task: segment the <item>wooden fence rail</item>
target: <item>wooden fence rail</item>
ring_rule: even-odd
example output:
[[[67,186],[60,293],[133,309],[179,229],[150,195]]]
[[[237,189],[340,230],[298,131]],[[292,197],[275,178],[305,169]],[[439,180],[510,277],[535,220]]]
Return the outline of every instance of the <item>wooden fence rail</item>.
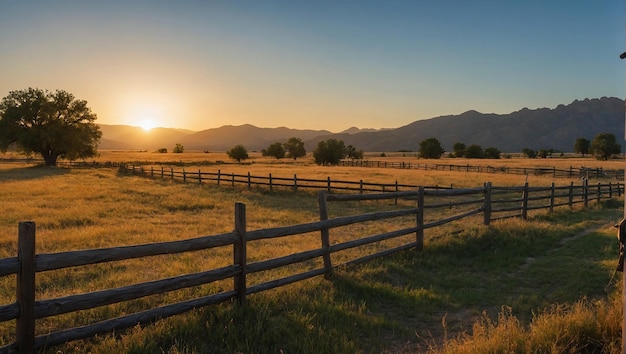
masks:
[[[233,300],[244,302],[247,295],[279,287],[320,275],[330,276],[336,266],[359,263],[407,249],[421,250],[424,246],[424,230],[483,213],[483,223],[487,225],[492,221],[508,217],[527,217],[528,210],[561,206],[613,197],[614,192],[621,196],[624,185],[607,183],[591,187],[586,183],[580,186],[551,187],[495,187],[487,182],[484,187],[467,189],[427,189],[421,186],[414,190],[368,194],[331,194],[325,188],[318,192],[320,220],[309,223],[247,231],[245,204],[235,203],[234,232],[199,237],[186,240],[45,254],[37,254],[35,248],[35,222],[20,222],[18,229],[18,253],[15,257],[0,259],[0,276],[16,276],[16,302],[0,306],[0,322],[15,320],[16,331],[15,342],[1,345],[0,352],[31,352],[38,349],[152,322],[197,308]],[[232,245],[232,263],[218,268],[115,288],[49,299],[37,299],[36,273],[45,271],[168,254],[207,250]],[[228,279],[232,279],[232,288],[190,299],[75,328],[63,329],[54,333],[38,334],[34,325],[38,319],[90,309]],[[318,248],[278,257],[249,263],[247,248],[251,242],[303,234],[319,231],[320,241]],[[379,234],[362,236],[353,240],[332,242],[331,229],[360,223],[408,217],[412,224],[398,223],[402,227]],[[393,209],[356,215],[329,217],[327,203],[385,200],[404,200],[401,204],[395,203]],[[368,254],[358,253],[358,257],[338,262],[333,256],[338,252],[399,238],[402,243]],[[302,269],[298,273],[249,284],[248,275],[300,263]],[[321,261],[322,267],[311,269],[305,263],[313,258]],[[425,220],[430,216],[425,210],[450,210],[447,214],[433,213],[434,220]]]
[[[596,179],[610,178],[620,180],[624,180],[624,169],[614,170],[600,168],[576,167],[570,166],[570,169],[559,169],[555,167],[532,167],[484,166],[464,164],[453,164],[409,162],[399,162],[366,160],[341,160],[340,166],[407,169],[445,171],[450,171],[488,173],[502,173],[522,175],[547,175],[556,178],[598,178]]]

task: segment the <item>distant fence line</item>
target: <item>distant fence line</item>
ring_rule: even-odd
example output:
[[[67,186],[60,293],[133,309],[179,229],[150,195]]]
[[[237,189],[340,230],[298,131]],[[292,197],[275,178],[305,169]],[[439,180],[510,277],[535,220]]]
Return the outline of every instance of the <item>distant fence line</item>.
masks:
[[[590,186],[586,180],[579,186],[555,187],[554,183],[548,187],[496,187],[487,182],[481,188],[429,190],[421,186],[413,190],[384,193],[358,194],[332,194],[323,189],[318,192],[319,221],[294,225],[247,231],[246,204],[236,203],[234,208],[235,226],[232,232],[184,240],[138,245],[42,254],[36,254],[35,243],[36,226],[34,222],[20,222],[18,226],[18,251],[15,257],[0,259],[0,276],[16,275],[16,303],[0,306],[0,322],[16,320],[16,341],[0,348],[0,352],[20,351],[24,353],[47,347],[149,323],[197,308],[234,300],[243,303],[248,295],[280,287],[320,275],[330,275],[337,266],[359,263],[408,249],[422,250],[424,243],[424,230],[483,213],[482,223],[488,225],[495,220],[513,217],[527,219],[529,210],[548,209],[551,213],[555,207],[582,203],[588,207],[589,201],[620,196],[624,190],[623,184],[601,184]],[[36,274],[40,272],[161,255],[199,251],[232,245],[232,263],[223,267],[111,289],[101,290],[49,299],[36,299]],[[119,303],[181,289],[194,287],[227,279],[232,279],[232,287],[218,292],[74,328],[60,330],[52,333],[38,334],[35,326],[38,319]],[[320,241],[318,248],[269,259],[250,261],[247,256],[248,244],[255,241],[299,235],[319,231]],[[390,210],[331,218],[328,213],[328,201],[368,201],[399,199],[408,201]],[[405,218],[393,225],[410,226],[336,243],[332,242],[330,230],[361,223],[395,218]],[[391,246],[385,249],[336,264],[334,253],[397,238],[410,235],[410,241],[399,240],[405,244]],[[248,282],[247,275],[291,265],[302,266],[298,273],[252,284]],[[426,210],[440,209],[426,220]],[[317,260],[317,265],[311,265],[311,260]]]
[[[187,183],[213,183],[218,186],[231,185],[229,186],[243,185],[248,188],[257,187],[267,188],[271,191],[280,187],[295,190],[308,188],[317,190],[324,189],[329,192],[336,191],[341,191],[365,193],[370,192],[380,192],[384,193],[414,190],[421,186],[406,184],[400,184],[397,180],[393,183],[374,183],[361,180],[357,181],[334,180],[329,176],[324,179],[301,178],[295,174],[291,177],[279,177],[269,174],[264,176],[252,175],[250,171],[246,174],[225,173],[220,170],[216,172],[205,172],[199,169],[192,171],[161,166],[157,168],[150,166],[119,164],[119,173],[136,175],[154,178],[159,178],[177,180]],[[623,188],[623,184],[619,182],[613,183],[603,184],[614,191],[610,194],[620,193]],[[452,189],[454,186],[422,186],[427,189]],[[573,181],[569,186],[556,188],[575,189]],[[583,186],[588,185],[588,179],[584,178],[580,181]],[[581,195],[586,194],[589,188],[582,188]]]
[[[387,168],[400,169],[411,169],[429,171],[450,171],[484,173],[499,173],[521,175],[551,176],[554,178],[589,178],[602,179],[609,178],[619,180],[624,180],[624,169],[604,169],[600,167],[595,168],[582,166],[576,168],[572,166],[568,169],[561,169],[554,167],[534,167],[486,166],[463,164],[452,164],[408,162],[376,161],[372,160],[340,160],[339,166],[352,167]],[[60,161],[56,164],[60,166],[79,167],[115,167],[128,164],[123,162],[115,162]],[[5,163],[15,162],[26,163],[43,163],[43,159],[33,158],[0,158],[0,162]]]
[[[464,164],[450,164],[410,162],[396,162],[363,160],[342,160],[339,165],[350,167],[364,167],[387,168],[441,171],[475,172],[482,173],[501,173],[521,175],[544,175],[551,176],[555,178],[612,178],[620,180],[624,180],[624,169],[614,170],[599,168],[590,168],[582,166],[576,169],[572,166],[568,169],[559,169],[555,167],[519,167],[499,166],[495,167]]]

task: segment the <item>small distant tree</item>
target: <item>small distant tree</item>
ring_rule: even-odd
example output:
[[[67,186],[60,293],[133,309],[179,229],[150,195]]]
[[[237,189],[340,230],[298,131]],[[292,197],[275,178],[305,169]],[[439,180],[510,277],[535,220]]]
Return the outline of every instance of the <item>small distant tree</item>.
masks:
[[[358,150],[352,145],[348,145],[345,149],[344,156],[352,160],[358,160],[363,159],[364,154],[363,150]]]
[[[454,144],[453,149],[453,156],[456,157],[463,157],[465,154],[466,145],[460,142],[458,142]]]
[[[279,142],[275,142],[277,143],[272,144],[266,149],[262,150],[262,155],[265,156],[269,156],[277,158],[275,159],[280,159],[284,157],[285,157],[285,150],[283,146],[284,145]]]
[[[306,156],[306,150],[303,142],[300,138],[292,137],[285,143],[283,147],[286,152],[286,156],[295,160],[298,158]]]
[[[464,156],[467,158],[483,158],[484,156],[484,152],[481,146],[476,144],[472,144],[465,149]]]
[[[182,153],[184,152],[184,148],[182,144],[178,143],[177,143],[173,150],[173,153]]]
[[[423,158],[438,159],[442,156],[445,151],[441,145],[441,143],[435,138],[429,138],[419,143],[419,156]]]
[[[554,151],[554,149],[540,149],[538,152],[538,156],[541,158],[546,158],[550,156],[552,156],[552,154]]]
[[[167,153],[168,149],[167,151],[167,148],[160,148],[156,151],[159,153]]]
[[[227,155],[232,159],[237,160],[235,161],[240,162],[249,158],[247,150],[243,145],[236,145],[228,151],[227,150]]]
[[[344,142],[342,140],[332,139],[332,138],[325,141],[320,141],[317,146],[317,148],[313,151],[313,155],[315,162],[319,165],[336,165],[344,158],[345,150]]]
[[[523,154],[529,158],[536,158],[537,154],[537,153],[538,152],[533,149],[528,148],[524,148],[522,151]]]
[[[608,133],[601,133],[596,135],[591,143],[590,148],[594,155],[599,159],[608,160],[612,155],[621,153],[621,145],[617,143],[616,139],[614,134]]]
[[[484,151],[484,157],[490,159],[499,159],[501,158],[501,154],[500,150],[495,147],[487,147]]]
[[[575,144],[574,148],[574,152],[582,154],[582,157],[589,153],[591,143],[592,142],[587,139],[583,138],[577,138]]]

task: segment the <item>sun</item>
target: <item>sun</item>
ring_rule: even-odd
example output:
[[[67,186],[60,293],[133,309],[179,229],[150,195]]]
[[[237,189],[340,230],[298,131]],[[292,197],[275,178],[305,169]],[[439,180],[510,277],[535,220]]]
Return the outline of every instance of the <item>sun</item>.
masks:
[[[154,128],[155,127],[155,123],[153,120],[149,119],[143,119],[139,124],[139,125],[143,130],[147,132]]]

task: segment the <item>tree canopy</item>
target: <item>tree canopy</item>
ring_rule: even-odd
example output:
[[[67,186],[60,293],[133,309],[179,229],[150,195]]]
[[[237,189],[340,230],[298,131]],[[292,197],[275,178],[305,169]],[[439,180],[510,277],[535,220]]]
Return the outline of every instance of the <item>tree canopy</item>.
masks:
[[[612,155],[621,153],[621,145],[617,143],[615,135],[610,133],[601,133],[596,135],[591,143],[591,150],[596,157],[600,159],[608,160]]]
[[[263,149],[262,151],[262,155],[265,156],[269,156],[277,158],[275,159],[280,159],[284,157],[285,157],[286,153],[285,148],[284,148],[282,143],[278,142],[271,144],[267,149]]]
[[[364,155],[364,151],[362,149],[358,149],[352,145],[349,145],[345,147],[345,149],[344,156],[352,160],[358,160],[363,159]]]
[[[461,157],[465,156],[466,145],[464,143],[458,142],[454,144],[453,149],[453,156],[456,157]]]
[[[587,154],[589,153],[590,149],[591,142],[587,139],[583,138],[577,138],[575,142],[574,148],[574,152],[582,154],[583,157]]]
[[[313,152],[315,162],[319,165],[337,165],[345,155],[345,148],[343,140],[332,139],[332,138],[325,141],[320,141],[317,146],[317,147]]]
[[[445,151],[441,145],[441,143],[435,138],[428,138],[420,143],[419,149],[419,153],[420,157],[425,158],[438,159],[442,156]]]
[[[243,145],[236,145],[228,151],[227,150],[227,155],[232,159],[237,160],[235,161],[240,162],[249,158],[247,150]]]
[[[304,142],[300,138],[292,137],[283,145],[287,157],[295,159],[306,156],[306,150],[304,146]]]
[[[87,101],[75,99],[72,94],[62,90],[51,91],[29,88],[24,90],[10,91],[8,96],[4,97],[0,105],[0,150],[4,151],[14,143],[19,151],[29,154],[34,153],[41,154],[46,164],[50,166],[55,166],[59,157],[73,160],[97,155],[97,146],[102,135],[99,127],[94,123],[97,117],[87,105]]]

